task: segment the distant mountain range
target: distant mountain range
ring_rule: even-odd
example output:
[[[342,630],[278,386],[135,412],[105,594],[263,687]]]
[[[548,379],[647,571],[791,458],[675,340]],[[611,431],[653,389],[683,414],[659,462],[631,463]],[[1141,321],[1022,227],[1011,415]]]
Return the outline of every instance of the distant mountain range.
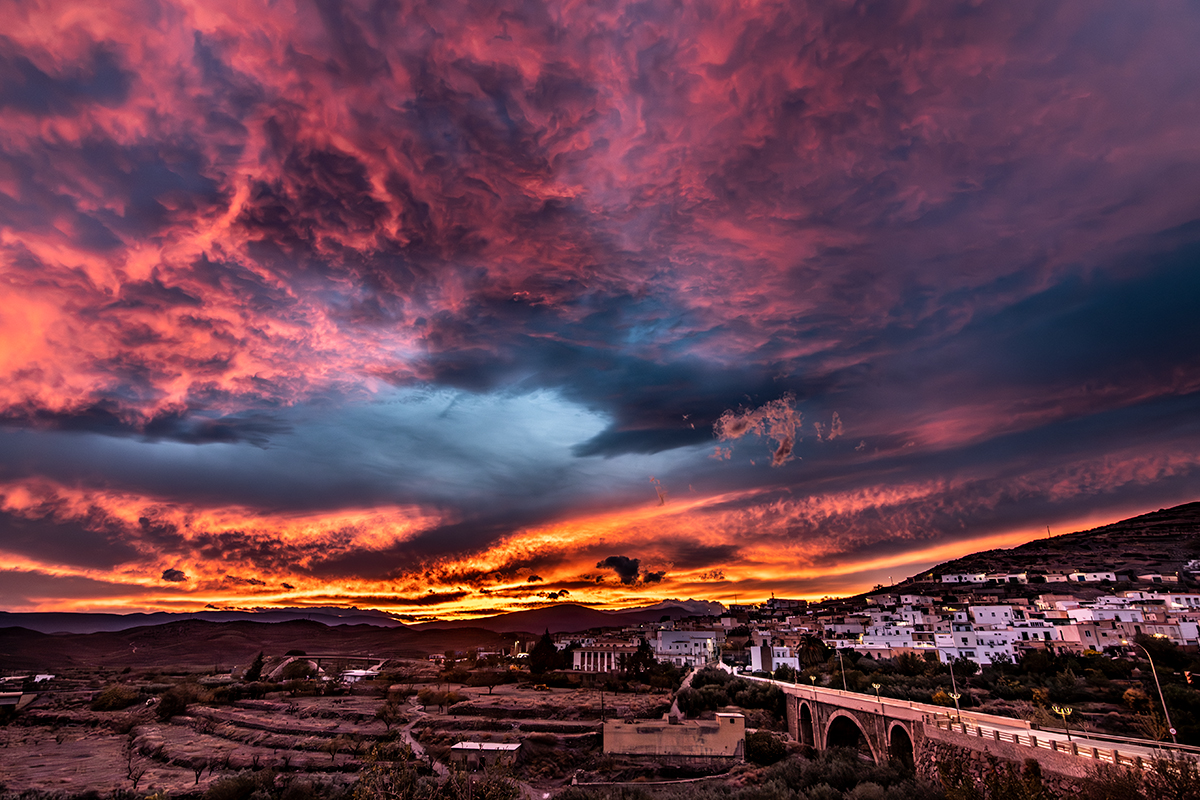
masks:
[[[211,622],[228,622],[239,621],[274,622],[312,621],[328,626],[355,625],[371,625],[381,627],[405,627],[404,623],[382,612],[372,610],[325,608],[280,608],[255,610],[216,610],[187,613],[164,612],[119,614],[59,612],[0,613],[0,628],[15,626],[48,634],[114,632],[187,620],[201,620]]]
[[[385,612],[369,609],[322,607],[234,610],[210,610],[191,613],[157,612],[153,613],[113,614],[61,612],[0,613],[0,628],[19,627],[46,634],[115,632],[188,620],[215,622],[231,622],[240,621],[277,623],[301,621],[317,622],[329,627],[367,625],[386,628],[404,628],[409,626]],[[665,616],[675,619],[688,616],[724,613],[724,606],[717,602],[698,600],[667,600],[646,607],[616,611],[600,611],[576,604],[558,604],[531,610],[514,612],[471,620],[429,622],[411,626],[419,630],[476,628],[497,632],[575,632],[597,627],[615,627],[659,620]]]
[[[941,564],[912,580],[927,579],[946,574],[1017,572],[1035,570],[1044,572],[1097,571],[1137,574],[1157,573],[1174,574],[1182,571],[1187,562],[1200,558],[1200,501],[1141,515],[1094,529],[1035,540],[1014,548],[982,551]]]
[[[463,628],[481,628],[499,633],[512,632],[540,633],[547,630],[552,633],[577,632],[598,628],[627,626],[659,621],[664,618],[677,619],[684,617],[720,613],[725,609],[719,604],[706,601],[670,601],[647,607],[615,611],[603,611],[576,604],[560,604],[477,619],[456,621],[437,621],[413,625],[413,629],[422,630]]]
[[[325,654],[420,658],[449,650],[465,651],[475,648],[507,651],[520,633],[532,638],[545,630],[569,632],[677,618],[724,608],[719,604],[702,601],[677,601],[639,609],[605,612],[570,603],[467,621],[437,622],[408,627],[382,613],[322,608],[322,613],[294,609],[257,612],[202,612],[195,614],[0,614],[0,670],[52,670],[76,667],[224,667],[248,663],[260,650],[274,655],[298,648],[311,655]],[[30,623],[45,627],[46,631],[31,629]],[[287,618],[299,614],[312,619]]]
[[[275,656],[296,648],[311,656],[370,656],[374,658],[423,658],[431,653],[478,648],[501,650],[510,647],[514,639],[478,629],[416,631],[362,624],[329,626],[313,621],[275,622],[179,620],[168,623],[108,632],[48,635],[20,627],[0,628],[0,669],[52,671],[73,668],[226,668],[248,664],[260,650]]]

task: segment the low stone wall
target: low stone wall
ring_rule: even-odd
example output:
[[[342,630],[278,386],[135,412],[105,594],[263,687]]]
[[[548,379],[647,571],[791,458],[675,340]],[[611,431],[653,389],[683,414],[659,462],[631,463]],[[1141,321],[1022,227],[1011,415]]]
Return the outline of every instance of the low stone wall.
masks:
[[[1053,773],[1063,779],[1078,780],[1090,773],[1092,762],[1067,753],[1040,748],[1034,749],[1027,746],[964,734],[956,731],[950,731],[931,725],[924,725],[922,752],[937,752],[935,745],[948,745],[972,753],[972,758],[981,760],[985,763],[989,754],[1002,761],[1021,765],[1028,759],[1034,759],[1038,761],[1043,771]],[[918,756],[918,764],[923,758]]]
[[[941,769],[946,766],[954,775],[959,764],[966,776],[981,784],[995,769],[989,755],[998,760],[1001,764],[1008,765],[1019,771],[1024,769],[1026,759],[1034,759],[1035,751],[1010,744],[989,742],[1009,749],[1007,753],[993,752],[992,748],[978,749],[935,739],[925,739],[916,760],[916,770],[918,774],[936,783],[942,778]],[[1042,768],[1042,781],[1045,786],[1066,796],[1071,796],[1080,792],[1083,776],[1064,775],[1048,768],[1044,760],[1040,757],[1035,760]],[[1047,750],[1035,755],[1062,756]]]

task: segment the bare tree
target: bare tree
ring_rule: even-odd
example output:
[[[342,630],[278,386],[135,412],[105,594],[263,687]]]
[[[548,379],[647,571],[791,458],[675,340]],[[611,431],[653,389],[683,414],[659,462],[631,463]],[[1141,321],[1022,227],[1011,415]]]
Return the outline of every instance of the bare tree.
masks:
[[[375,717],[385,724],[387,731],[390,732],[390,728],[395,724],[402,721],[404,715],[401,706],[397,701],[388,699],[376,712]]]
[[[337,736],[329,739],[326,743],[324,749],[331,755],[331,764],[335,764],[337,755],[344,749],[346,742],[343,737]]]
[[[191,762],[190,766],[195,776],[195,780],[194,785],[198,785],[200,779],[205,769],[209,767],[209,763],[207,759],[203,758],[199,758]]]
[[[127,778],[131,781],[133,791],[137,791],[138,786],[148,769],[148,765],[136,748],[134,734],[131,732],[123,747],[122,751],[125,762]]]

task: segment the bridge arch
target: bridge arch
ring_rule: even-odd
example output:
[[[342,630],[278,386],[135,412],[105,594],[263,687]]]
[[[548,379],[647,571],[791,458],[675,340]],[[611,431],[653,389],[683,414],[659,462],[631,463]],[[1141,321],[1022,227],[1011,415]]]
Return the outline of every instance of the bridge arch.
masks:
[[[862,725],[856,717],[843,711],[837,711],[829,719],[824,730],[824,749],[843,747],[857,749],[861,756],[879,764],[879,759],[874,747]]]
[[[798,737],[801,744],[811,747],[816,747],[815,730],[815,725],[813,713],[809,703],[803,701],[799,704],[798,723]]]
[[[907,772],[913,771],[915,767],[915,758],[912,734],[904,724],[899,722],[894,722],[889,726],[887,744],[890,758],[895,761]]]

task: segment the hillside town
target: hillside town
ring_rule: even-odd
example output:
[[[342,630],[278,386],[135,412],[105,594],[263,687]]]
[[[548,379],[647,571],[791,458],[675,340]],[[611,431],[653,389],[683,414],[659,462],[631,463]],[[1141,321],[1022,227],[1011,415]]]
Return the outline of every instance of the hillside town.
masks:
[[[983,665],[1018,662],[1031,649],[1061,653],[1107,652],[1131,649],[1139,636],[1155,637],[1181,647],[1200,647],[1200,591],[1179,591],[1180,576],[1159,574],[1128,575],[1107,571],[1030,574],[1025,573],[929,575],[902,591],[882,591],[855,598],[812,603],[798,599],[772,598],[760,604],[731,605],[726,616],[680,622],[669,620],[591,637],[563,633],[555,637],[556,647],[570,651],[573,669],[588,672],[617,672],[644,639],[658,661],[688,669],[719,661],[755,672],[773,672],[782,667],[800,671],[804,661],[803,649],[817,639],[833,651],[849,649],[880,659],[911,653],[942,662],[964,659]],[[1113,590],[1114,585],[1146,587]]]

